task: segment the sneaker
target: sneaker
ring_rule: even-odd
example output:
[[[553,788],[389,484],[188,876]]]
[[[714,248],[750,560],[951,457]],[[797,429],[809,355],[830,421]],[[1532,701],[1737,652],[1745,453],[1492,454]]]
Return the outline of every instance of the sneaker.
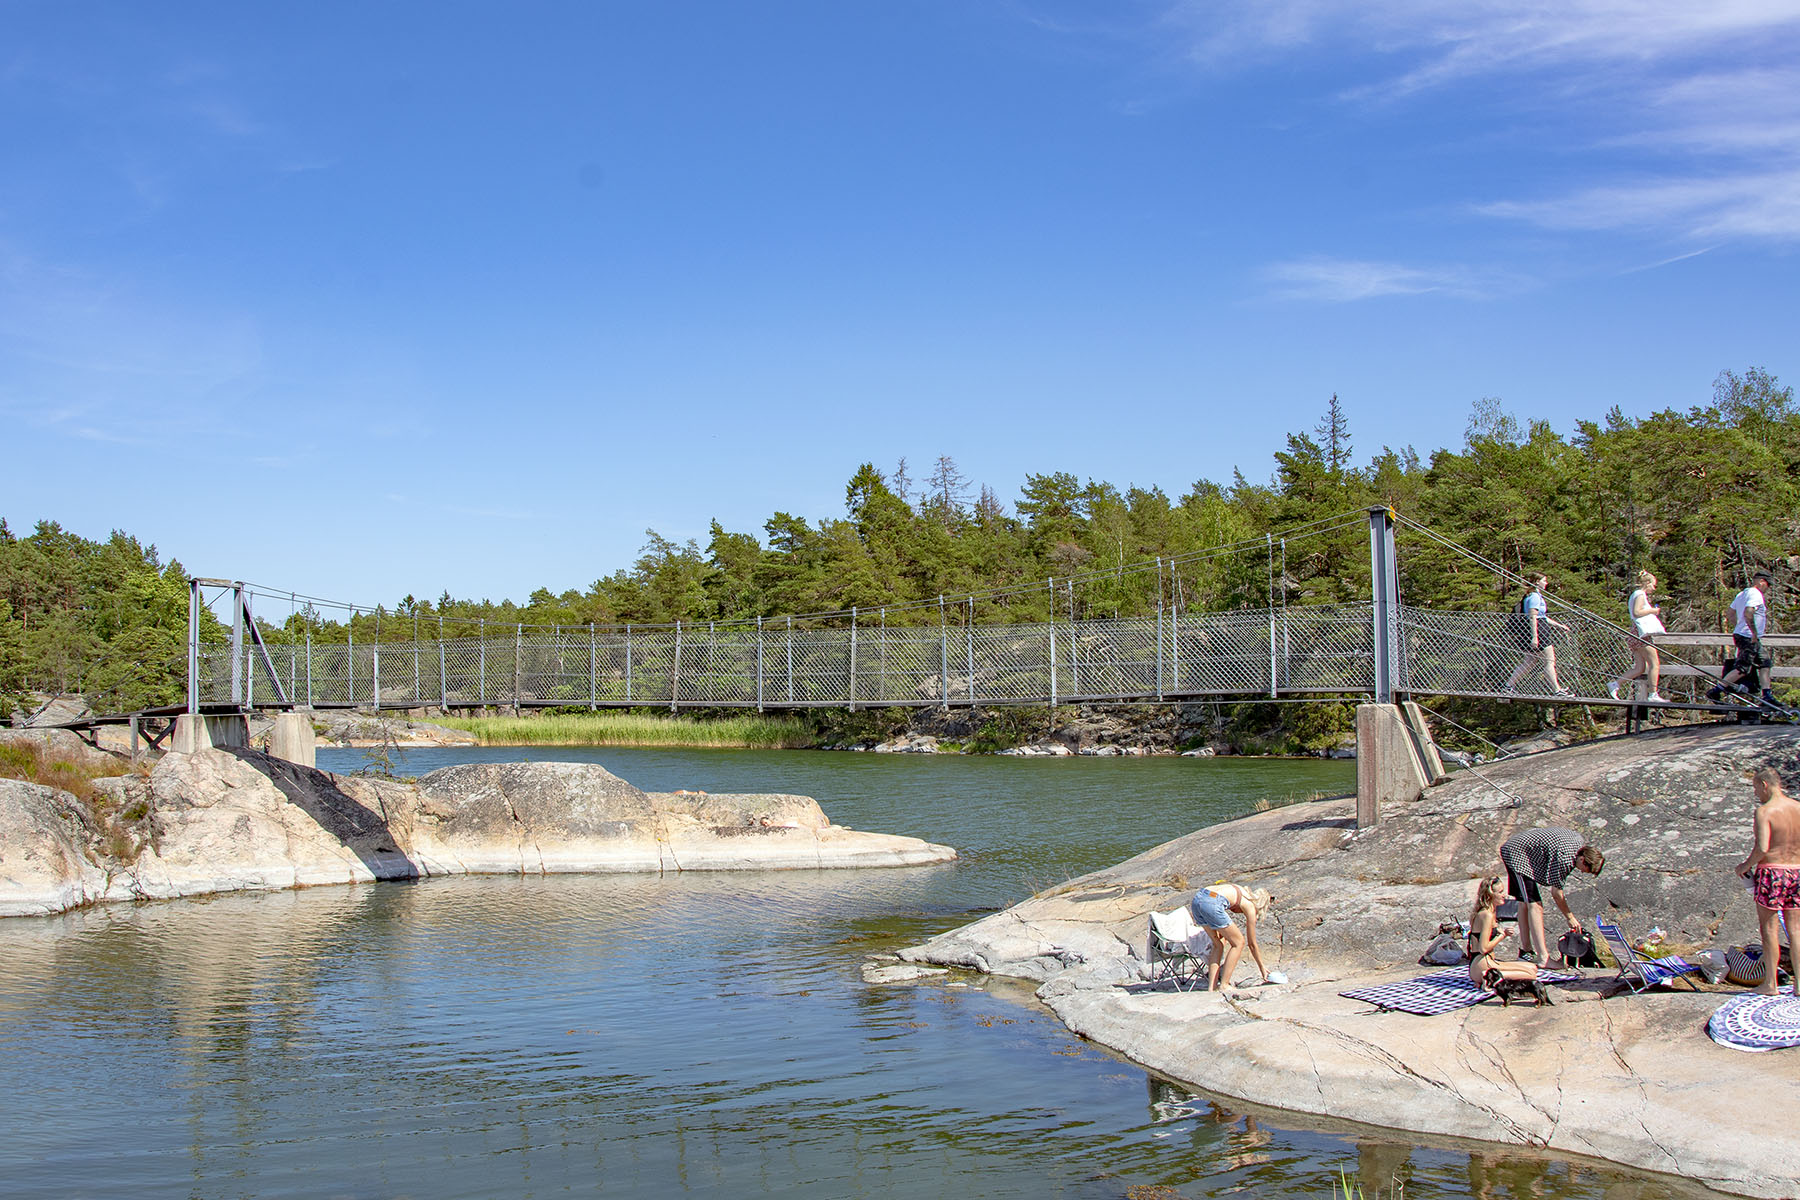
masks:
[[[1620,681],[1608,681],[1606,686],[1608,694],[1610,698],[1617,699],[1619,695]]]
[[[1532,963],[1533,965],[1540,963],[1539,955],[1534,951],[1526,951],[1519,954],[1519,961]]]
[[[1716,703],[1722,701],[1723,697],[1722,687],[1714,685],[1708,689],[1706,695],[1709,700]]]
[[[1553,694],[1555,698],[1568,699],[1575,699],[1577,694],[1566,688],[1558,687]]]
[[[1646,703],[1657,704],[1669,703],[1666,699],[1656,692],[1651,692],[1646,699]]]

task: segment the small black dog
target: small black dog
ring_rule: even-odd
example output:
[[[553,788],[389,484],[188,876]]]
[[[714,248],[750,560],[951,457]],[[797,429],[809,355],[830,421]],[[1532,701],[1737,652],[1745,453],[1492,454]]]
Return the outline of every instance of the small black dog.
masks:
[[[1510,1006],[1514,999],[1534,998],[1537,1006],[1554,1004],[1543,984],[1539,979],[1508,979],[1497,968],[1489,968],[1484,975],[1484,985],[1502,999],[1503,1006]]]

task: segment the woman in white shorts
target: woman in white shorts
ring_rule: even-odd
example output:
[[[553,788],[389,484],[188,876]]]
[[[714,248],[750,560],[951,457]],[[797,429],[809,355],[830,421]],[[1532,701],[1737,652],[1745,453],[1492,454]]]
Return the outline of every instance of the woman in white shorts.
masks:
[[[1637,577],[1637,589],[1632,592],[1628,601],[1628,609],[1632,622],[1633,635],[1628,642],[1634,658],[1634,669],[1609,686],[1609,693],[1616,699],[1626,683],[1645,677],[1650,688],[1647,703],[1665,703],[1659,692],[1660,654],[1649,639],[1666,631],[1660,617],[1661,607],[1651,603],[1650,596],[1657,588],[1657,579],[1649,571],[1640,571]]]

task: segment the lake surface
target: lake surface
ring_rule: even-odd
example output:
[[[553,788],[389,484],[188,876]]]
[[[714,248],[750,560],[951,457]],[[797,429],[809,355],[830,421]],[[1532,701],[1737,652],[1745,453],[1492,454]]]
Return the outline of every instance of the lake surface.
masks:
[[[648,790],[783,791],[813,795],[839,824],[948,842],[965,854],[956,865],[902,870],[434,880],[102,908],[65,916],[0,921],[0,1196],[472,1197],[519,1196],[1081,1197],[1332,1196],[1341,1174],[1368,1196],[1515,1196],[1657,1200],[1711,1192],[1587,1164],[1522,1154],[1417,1145],[1413,1138],[1216,1104],[1070,1035],[1018,985],[972,977],[958,985],[867,986],[858,971],[866,953],[899,947],[1268,800],[1351,788],[1353,764],[1264,760],[942,758],[789,752],[492,748],[406,752],[398,768],[412,775],[462,760],[594,760]],[[320,751],[321,767],[349,771],[365,764],[361,750]]]

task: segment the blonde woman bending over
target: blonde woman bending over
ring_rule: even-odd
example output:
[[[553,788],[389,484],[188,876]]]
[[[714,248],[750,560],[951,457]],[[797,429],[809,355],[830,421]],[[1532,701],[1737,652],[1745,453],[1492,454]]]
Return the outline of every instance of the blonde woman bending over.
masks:
[[[1640,571],[1637,577],[1637,587],[1628,598],[1628,609],[1632,622],[1633,635],[1628,642],[1634,658],[1633,670],[1608,686],[1609,694],[1616,698],[1627,683],[1644,677],[1649,687],[1648,703],[1665,703],[1659,693],[1660,655],[1649,639],[1666,631],[1660,618],[1661,608],[1651,603],[1650,596],[1656,591],[1657,579],[1649,571]]]
[[[1190,910],[1196,923],[1206,929],[1213,938],[1209,958],[1208,991],[1230,984],[1243,951],[1247,945],[1265,984],[1270,982],[1269,972],[1263,961],[1257,937],[1257,921],[1272,904],[1273,896],[1265,889],[1248,889],[1235,883],[1219,882],[1202,889],[1190,900]],[[1244,929],[1240,930],[1233,919],[1233,912],[1244,916]]]
[[[1497,928],[1497,905],[1507,898],[1508,891],[1504,878],[1494,875],[1480,881],[1469,923],[1469,932],[1465,949],[1468,956],[1470,977],[1477,987],[1486,989],[1485,976],[1488,969],[1497,969],[1507,979],[1536,979],[1539,969],[1531,962],[1496,960],[1493,952],[1512,931]]]

